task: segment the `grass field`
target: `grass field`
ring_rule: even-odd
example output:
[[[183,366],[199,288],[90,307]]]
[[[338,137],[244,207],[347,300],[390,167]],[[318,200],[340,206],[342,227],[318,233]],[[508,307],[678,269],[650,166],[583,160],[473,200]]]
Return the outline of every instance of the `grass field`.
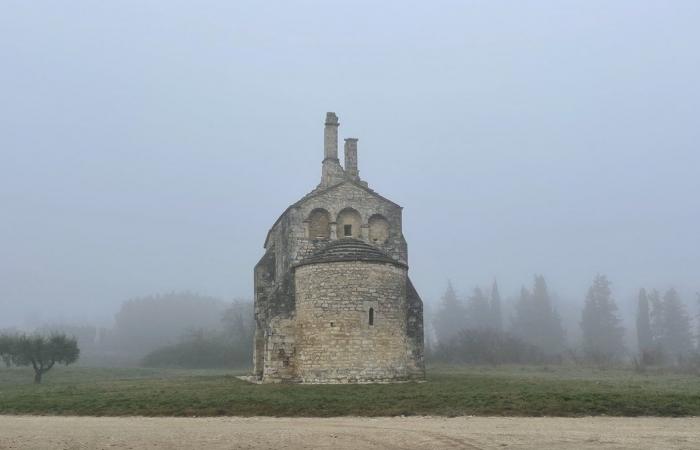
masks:
[[[657,373],[641,374],[619,369],[602,370],[569,366],[534,367],[526,366],[505,367],[442,367],[428,369],[428,382],[387,385],[252,385],[234,377],[243,373],[221,370],[106,369],[72,367],[57,367],[47,374],[43,385],[33,385],[31,370],[0,368],[0,414],[196,416],[238,415],[289,416],[498,415],[526,416],[637,415],[671,416],[700,415],[700,376]]]

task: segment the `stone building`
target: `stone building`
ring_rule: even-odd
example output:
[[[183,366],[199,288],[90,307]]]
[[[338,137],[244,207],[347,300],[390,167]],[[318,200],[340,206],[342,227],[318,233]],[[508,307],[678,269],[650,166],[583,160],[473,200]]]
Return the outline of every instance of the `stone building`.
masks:
[[[373,191],[359,176],[356,138],[345,139],[345,168],[341,166],[338,157],[338,117],[333,113],[327,113],[324,134],[324,155],[320,185],[286,209],[268,232],[264,246],[266,252],[254,268],[255,310],[254,373],[259,382],[345,383],[380,382],[420,379],[424,377],[423,344],[423,304],[408,276],[407,244],[402,233],[402,207]]]

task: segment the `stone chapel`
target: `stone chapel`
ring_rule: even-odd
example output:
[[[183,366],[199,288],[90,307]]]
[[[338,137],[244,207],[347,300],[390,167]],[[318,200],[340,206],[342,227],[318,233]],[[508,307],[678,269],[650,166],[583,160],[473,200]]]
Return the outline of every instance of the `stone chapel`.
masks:
[[[338,117],[330,111],[326,116],[321,180],[316,188],[286,209],[270,228],[264,244],[265,253],[254,268],[254,291],[256,328],[254,342],[254,375],[258,382],[319,383],[364,383],[414,380],[424,378],[423,308],[422,301],[408,275],[407,245],[402,232],[402,207],[377,193],[360,177],[356,138],[344,139],[344,168],[338,158]]]

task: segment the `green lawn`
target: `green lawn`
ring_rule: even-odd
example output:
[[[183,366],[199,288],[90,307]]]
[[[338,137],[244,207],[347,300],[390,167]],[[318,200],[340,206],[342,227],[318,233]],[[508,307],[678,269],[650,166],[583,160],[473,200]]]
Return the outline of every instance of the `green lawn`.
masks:
[[[33,385],[31,370],[0,368],[0,414],[112,415],[179,416],[255,415],[276,416],[297,416],[490,415],[537,416],[620,415],[650,415],[667,416],[700,415],[700,376],[657,373],[643,375],[621,369],[601,370],[569,366],[531,367],[514,366],[510,367],[442,367],[429,369],[427,382],[386,385],[253,385],[235,378],[240,372],[220,370],[104,369],[73,367],[57,367],[48,372],[42,385]]]

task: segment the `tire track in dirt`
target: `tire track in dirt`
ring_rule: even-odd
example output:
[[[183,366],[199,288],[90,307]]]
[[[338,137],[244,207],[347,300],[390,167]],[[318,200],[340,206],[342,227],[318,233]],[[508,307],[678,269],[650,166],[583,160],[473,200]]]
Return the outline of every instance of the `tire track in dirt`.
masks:
[[[428,444],[429,448],[456,448],[474,450],[484,450],[479,445],[472,440],[464,438],[459,438],[438,432],[421,429],[397,427],[385,427],[366,425],[351,425],[335,423],[325,423],[321,426],[335,427],[352,428],[359,430],[379,430],[394,433],[405,433],[418,434],[420,438],[427,436],[441,445],[438,447],[430,447],[430,442],[421,442],[421,447]],[[392,445],[382,442],[380,443],[386,448],[394,448],[403,449],[406,447]],[[375,442],[380,444],[379,440]]]
[[[43,449],[92,448],[163,450],[188,450],[194,448],[205,448],[209,450],[254,449],[294,450],[298,449],[353,450],[445,449],[450,448],[477,450],[506,447],[524,450],[577,449],[652,449],[667,448],[697,450],[700,446],[700,418],[659,418],[589,417],[577,418],[465,417],[448,418],[438,417],[317,418],[221,417],[213,418],[8,416],[0,416],[0,448]]]

